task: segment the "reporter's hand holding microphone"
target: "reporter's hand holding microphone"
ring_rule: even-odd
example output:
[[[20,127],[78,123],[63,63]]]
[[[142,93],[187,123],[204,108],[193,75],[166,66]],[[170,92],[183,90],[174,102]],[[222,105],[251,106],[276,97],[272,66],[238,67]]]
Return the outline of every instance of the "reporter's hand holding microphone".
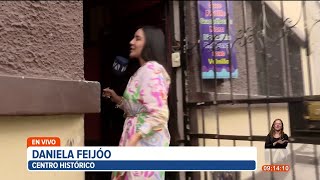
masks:
[[[120,104],[122,100],[122,97],[118,96],[115,91],[109,88],[109,87],[104,89],[103,90],[103,94],[102,96],[107,98],[110,99],[111,99],[111,101],[117,104]]]
[[[120,78],[123,79],[123,77],[126,73],[126,71],[128,66],[129,60],[121,56],[116,56],[114,60],[114,62],[112,66],[112,70],[113,74],[118,78],[116,79]],[[103,93],[102,96],[107,98],[118,105],[120,105],[122,102],[122,97],[117,95],[116,92],[108,87],[108,88],[103,89]]]

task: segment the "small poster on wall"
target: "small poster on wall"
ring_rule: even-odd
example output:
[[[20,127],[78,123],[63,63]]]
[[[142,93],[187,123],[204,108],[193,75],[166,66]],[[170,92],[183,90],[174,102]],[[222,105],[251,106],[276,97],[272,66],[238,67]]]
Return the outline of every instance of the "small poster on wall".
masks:
[[[231,47],[233,41],[234,35],[234,29],[232,21],[232,17],[231,2],[221,1],[198,1],[199,24],[200,40],[200,50],[202,65],[202,79],[225,79],[232,78],[238,78],[238,70],[236,58],[235,49]],[[231,50],[231,54],[229,53]]]

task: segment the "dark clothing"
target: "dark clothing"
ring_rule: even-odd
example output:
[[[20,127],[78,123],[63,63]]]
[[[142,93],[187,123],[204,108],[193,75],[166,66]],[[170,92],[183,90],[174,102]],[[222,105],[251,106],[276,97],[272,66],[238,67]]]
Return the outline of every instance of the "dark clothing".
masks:
[[[283,138],[283,140],[288,140],[288,135],[286,134],[284,134],[282,138],[280,137],[281,138],[276,138],[272,137],[268,134],[265,141],[265,146],[266,150],[268,148],[286,148],[288,143],[286,142],[282,144],[278,143],[274,146],[273,147],[273,143]]]

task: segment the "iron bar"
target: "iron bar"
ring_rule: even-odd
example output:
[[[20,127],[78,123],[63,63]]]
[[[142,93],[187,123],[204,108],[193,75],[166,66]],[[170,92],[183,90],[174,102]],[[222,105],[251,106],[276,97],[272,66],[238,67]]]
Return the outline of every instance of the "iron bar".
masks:
[[[245,52],[246,66],[246,72],[247,88],[247,99],[250,99],[251,98],[250,85],[250,72],[249,61],[248,57],[249,57],[248,53],[247,40],[247,24],[246,17],[247,19],[246,14],[247,14],[246,5],[246,1],[242,1],[242,15],[244,28],[245,38],[246,36],[245,41],[246,41],[245,44],[244,48]]]
[[[181,59],[182,79],[182,84],[183,92],[182,90],[183,96],[183,104],[184,114],[183,118],[184,124],[184,136],[185,144],[186,146],[190,146],[190,140],[189,133],[190,133],[188,128],[189,124],[190,126],[188,117],[189,116],[189,112],[187,108],[186,91],[186,85],[185,79],[187,78],[185,74],[185,72],[187,68],[187,60],[188,58],[187,53],[185,48],[184,48],[186,44],[185,37],[186,39],[185,26],[185,21],[186,23],[185,16],[185,5],[184,1],[179,1],[179,9],[180,23],[181,33],[180,31],[181,47]]]
[[[290,69],[290,65],[288,60],[288,56],[287,33],[286,34],[287,28],[285,22],[286,22],[285,19],[283,5],[283,1],[280,1],[280,5],[281,17],[283,23],[282,32],[282,36],[281,41],[282,39],[281,54],[282,54],[281,58],[284,58],[285,74],[286,83],[285,84],[285,93],[287,97],[290,96],[291,96],[290,79],[289,73]]]
[[[246,16],[247,12],[246,9],[246,5],[245,1],[242,1],[242,14],[243,22],[244,30],[243,28],[245,40],[244,48],[245,50],[246,67],[246,71],[247,85],[247,96],[249,100],[250,98],[250,88],[249,63],[248,55],[247,42],[247,27]],[[249,134],[251,138],[252,136],[252,116],[251,105],[249,102],[247,105],[248,114],[249,126]],[[252,172],[252,178],[255,179],[255,174],[256,173]],[[250,145],[253,146],[253,141],[250,141]]]
[[[266,41],[267,31],[266,27],[267,19],[266,12],[265,1],[263,0],[261,1],[262,9],[262,34],[263,38],[262,39],[263,45],[262,49],[263,53],[263,59],[265,66],[265,79],[266,94],[266,98],[268,99],[270,95],[269,78],[269,69],[267,61],[267,51],[266,46],[267,48]]]
[[[218,92],[217,86],[218,88],[217,81],[217,76],[216,69],[217,71],[216,65],[216,61],[215,52],[214,54],[216,47],[216,42],[215,44],[216,37],[214,33],[215,32],[214,29],[214,20],[213,11],[214,13],[213,4],[213,0],[210,0],[210,7],[212,16],[211,17],[212,21],[211,26],[212,24],[212,37],[213,39],[212,52],[214,63],[214,90],[215,88],[214,93],[214,100],[215,102],[218,98],[217,93],[218,95],[217,90]]]
[[[249,134],[251,138],[252,136],[252,115],[251,108],[251,104],[248,104],[247,109],[248,109],[248,113],[249,125]],[[254,180],[255,178],[255,173],[256,172],[252,171],[252,179]],[[253,141],[250,141],[250,146],[253,146]]]
[[[271,127],[271,120],[270,107],[270,103],[267,103],[266,106],[267,110],[267,114],[268,126],[268,131],[267,131],[268,133]],[[271,179],[273,180],[274,178],[274,172],[271,172]],[[273,157],[272,150],[270,153],[272,162],[273,162]]]
[[[292,179],[295,180],[296,179],[295,176],[295,169],[294,171],[295,167],[295,162],[294,155],[293,144],[291,143],[289,143],[291,154],[291,168],[290,168],[292,175]]]
[[[252,132],[252,115],[251,104],[248,103],[247,110],[248,110],[248,114],[249,126],[249,133],[250,137],[251,137],[253,133]],[[252,147],[253,145],[252,140],[250,144]]]
[[[220,132],[220,128],[219,115],[219,111],[218,104],[217,104],[213,107],[215,107],[216,120],[217,124],[216,127],[217,125],[217,133],[219,136]],[[220,146],[220,139],[217,139],[218,146]]]
[[[269,79],[269,64],[267,60],[267,51],[266,46],[267,48],[266,41],[267,32],[266,25],[267,21],[266,8],[265,1],[261,1],[262,9],[262,32],[263,40],[262,38],[263,44],[262,50],[263,52],[263,59],[265,66],[265,79],[266,95],[266,99],[268,99],[270,98]],[[268,102],[266,104],[267,112],[268,128],[268,132],[270,129],[271,120],[270,109],[270,103]],[[271,179],[274,179],[274,175],[272,171],[271,175]],[[272,158],[272,154],[271,152],[271,156]]]
[[[204,115],[205,117],[204,109],[201,109],[202,123],[202,133],[205,134],[206,133],[205,130],[205,119]],[[206,146],[206,142],[204,138],[203,141],[203,146]]]
[[[214,11],[213,7],[213,2],[214,1],[210,0],[210,5],[212,16],[211,15],[212,23],[212,29],[213,45],[212,52],[214,63],[214,86],[215,90],[214,91],[214,98],[213,105],[218,99],[218,94],[217,75],[216,59],[215,55],[216,47],[216,41],[215,43],[216,37],[214,33],[214,24],[215,26],[213,13]],[[215,105],[216,122],[217,130],[217,134],[221,133],[220,132],[219,113],[218,105]],[[220,141],[219,139],[217,140],[218,146],[220,146]]]
[[[199,67],[197,67],[201,70],[199,71],[200,83],[200,92],[203,93],[203,83],[201,69],[202,69],[201,64],[202,63],[199,63]],[[202,126],[202,132],[205,133],[205,116],[204,109],[201,109]],[[203,141],[203,146],[206,146],[206,142],[204,138]],[[205,180],[207,180],[206,173],[205,175]],[[201,56],[202,54],[200,53],[200,59],[202,59]],[[197,19],[199,19],[198,17],[197,15]],[[196,28],[199,29],[199,27]],[[197,24],[199,24],[198,22]],[[200,52],[202,51],[198,51]]]
[[[273,164],[273,155],[272,150],[268,152],[270,153],[271,164]],[[271,172],[271,179],[274,180],[275,176],[274,178],[274,172]]]
[[[306,39],[306,43],[307,59],[308,63],[307,67],[308,71],[309,89],[309,94],[312,95],[313,95],[312,79],[311,64],[310,51],[309,36],[307,20],[307,14],[306,5],[306,1],[302,1],[302,7],[304,19],[304,28]]]
[[[313,145],[314,151],[315,163],[314,161],[315,169],[316,180],[320,180],[319,168],[319,164],[317,152],[317,146],[315,145]]]
[[[233,83],[232,70],[233,66],[232,61],[232,50],[230,46],[231,42],[229,41],[228,47],[228,51],[229,67],[229,73],[230,89],[230,99],[232,102],[234,98],[233,95]],[[226,24],[227,22],[226,28],[227,26],[226,31],[226,33],[228,37],[228,41],[229,40],[231,39],[229,38],[231,35],[230,30],[229,13],[229,4],[227,0],[225,0],[226,14]]]
[[[187,106],[192,107],[196,107],[209,106],[227,104],[262,104],[271,103],[269,104],[276,103],[283,103],[298,102],[302,102],[308,100],[304,97],[277,97],[273,98],[265,98],[247,99],[238,99],[233,101],[227,100],[221,100],[214,102],[208,100],[208,101],[191,102],[187,102]]]

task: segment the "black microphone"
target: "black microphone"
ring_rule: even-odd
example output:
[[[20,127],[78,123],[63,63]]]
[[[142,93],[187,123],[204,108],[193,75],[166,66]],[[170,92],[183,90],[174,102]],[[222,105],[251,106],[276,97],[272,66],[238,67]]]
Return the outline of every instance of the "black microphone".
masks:
[[[125,73],[127,69],[129,62],[129,60],[121,56],[116,56],[114,60],[114,62],[112,66],[112,70],[115,75],[119,76],[123,76]]]

